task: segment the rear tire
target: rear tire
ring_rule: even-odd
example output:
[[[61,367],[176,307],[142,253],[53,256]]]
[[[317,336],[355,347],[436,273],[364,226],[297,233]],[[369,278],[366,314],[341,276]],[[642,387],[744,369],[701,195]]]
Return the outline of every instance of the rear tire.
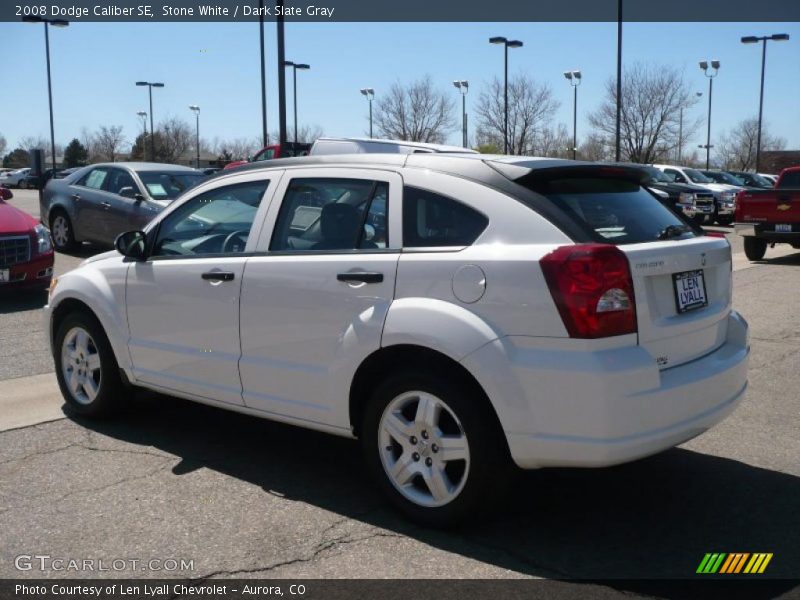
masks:
[[[752,261],[758,261],[764,258],[767,248],[767,244],[766,240],[761,239],[754,237],[744,237],[744,251],[747,258]]]
[[[692,218],[696,224],[701,225],[705,223],[706,219],[706,215],[702,214],[695,214]]]
[[[730,226],[733,221],[733,217],[731,216],[726,216],[722,217],[718,217],[717,222],[722,226]]]
[[[60,252],[67,252],[73,249],[76,245],[73,228],[69,217],[63,209],[57,209],[50,218],[50,229],[55,249]]]
[[[412,520],[425,526],[448,527],[473,515],[491,500],[501,496],[510,471],[510,463],[504,438],[488,400],[480,390],[450,373],[421,370],[397,372],[378,385],[368,403],[363,419],[361,441],[369,469],[392,504]]]
[[[66,402],[73,411],[84,416],[96,418],[106,417],[115,413],[125,405],[129,396],[129,391],[125,386],[120,375],[118,364],[110,344],[100,324],[95,317],[84,312],[72,312],[62,320],[55,335],[53,347],[55,367],[59,387]]]

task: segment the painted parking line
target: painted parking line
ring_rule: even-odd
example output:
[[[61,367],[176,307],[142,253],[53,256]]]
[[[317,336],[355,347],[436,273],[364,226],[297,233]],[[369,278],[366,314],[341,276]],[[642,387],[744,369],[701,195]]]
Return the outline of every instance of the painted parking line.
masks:
[[[0,431],[24,427],[65,418],[62,408],[64,402],[53,372],[39,375],[3,380],[0,384]]]

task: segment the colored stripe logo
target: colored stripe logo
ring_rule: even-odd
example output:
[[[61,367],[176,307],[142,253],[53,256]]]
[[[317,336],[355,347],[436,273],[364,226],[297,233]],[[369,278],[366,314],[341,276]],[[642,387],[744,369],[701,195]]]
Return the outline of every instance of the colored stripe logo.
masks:
[[[762,574],[773,557],[773,553],[706,553],[695,573],[702,574]]]

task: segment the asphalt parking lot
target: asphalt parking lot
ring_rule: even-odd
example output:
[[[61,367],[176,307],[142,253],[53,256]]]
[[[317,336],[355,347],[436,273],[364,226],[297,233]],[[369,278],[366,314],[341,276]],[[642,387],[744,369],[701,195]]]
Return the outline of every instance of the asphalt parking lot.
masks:
[[[95,423],[62,413],[0,433],[0,578],[88,576],[92,573],[18,570],[13,559],[20,554],[44,553],[54,557],[111,559],[120,558],[193,560],[193,568],[168,573],[126,569],[113,575],[205,577],[230,576],[285,578],[546,578],[619,580],[606,584],[627,592],[642,593],[636,578],[692,578],[705,552],[767,552],[775,554],[764,577],[799,579],[800,479],[800,251],[769,249],[766,260],[754,265],[745,259],[740,240],[729,234],[734,252],[734,306],[750,321],[752,341],[750,387],[742,406],[723,424],[676,449],[632,464],[603,470],[547,470],[517,474],[510,496],[493,501],[491,513],[455,531],[439,532],[413,527],[390,511],[366,476],[357,443],[148,393],[120,420]],[[54,381],[41,320],[44,295],[0,299],[0,397]],[[67,271],[99,249],[87,246],[73,256],[57,255],[56,273]],[[37,215],[36,192],[15,191],[14,204]]]

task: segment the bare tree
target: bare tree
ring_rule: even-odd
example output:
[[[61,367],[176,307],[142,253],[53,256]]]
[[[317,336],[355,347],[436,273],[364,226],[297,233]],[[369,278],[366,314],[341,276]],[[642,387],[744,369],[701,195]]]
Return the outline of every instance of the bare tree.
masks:
[[[6,151],[7,145],[7,141],[5,137],[1,134],[0,135],[0,159],[4,156]]]
[[[160,160],[167,163],[175,163],[188,152],[189,149],[194,147],[195,139],[195,129],[186,121],[178,117],[172,116],[162,121],[156,129],[156,135],[155,139],[157,151],[157,155]]]
[[[595,161],[606,161],[611,160],[614,156],[614,146],[609,144],[609,140],[602,135],[595,132],[587,136],[583,143],[579,145],[578,156],[580,160]]]
[[[755,169],[755,163],[758,129],[758,117],[751,117],[741,121],[729,132],[722,136],[718,145],[718,158],[724,168],[736,170],[748,170]],[[782,138],[770,135],[766,127],[762,125],[762,152],[766,150],[781,150],[785,148],[786,140]]]
[[[125,140],[122,126],[101,126],[97,133],[92,136],[92,156],[100,160],[114,162],[120,152]]]
[[[43,136],[39,136],[27,136],[21,139],[19,143],[19,148],[21,148],[27,152],[33,149],[42,149],[46,162],[52,158],[52,151],[50,141]],[[56,143],[55,148],[56,155],[58,156],[63,154],[63,145]]]
[[[534,154],[539,150],[550,147],[555,136],[548,132],[553,116],[560,104],[553,96],[550,87],[545,84],[539,84],[527,75],[521,75],[509,81],[508,95],[509,99],[508,124],[509,150],[510,154]],[[504,148],[504,125],[505,121],[504,84],[496,77],[479,96],[475,110],[477,117],[477,140],[480,145],[489,144]]]
[[[226,140],[214,140],[213,152],[221,156],[225,156],[227,160],[243,160],[252,155],[261,147],[261,137],[256,138],[238,138]]]
[[[540,134],[534,138],[532,153],[538,156],[561,158],[571,158],[572,136],[564,123],[560,123],[555,127],[546,127],[542,129]]]
[[[374,123],[380,136],[409,141],[441,143],[446,139],[447,133],[455,127],[452,100],[445,92],[435,89],[431,76],[427,75],[421,79],[406,85],[399,82],[394,83],[387,94],[375,103]]]
[[[701,125],[702,119],[684,121],[682,139],[678,141],[680,126],[680,111],[693,105],[698,100],[685,82],[681,71],[671,67],[636,63],[624,71],[622,93],[623,97],[621,120],[621,149],[625,159],[640,163],[652,163],[665,158],[679,143],[683,143]],[[604,100],[598,109],[589,115],[589,123],[610,142],[615,137],[616,97],[616,80],[610,77],[606,83],[606,92]]]
[[[315,140],[325,135],[324,129],[319,124],[311,124],[307,125],[301,125],[298,130],[298,143],[314,143]],[[280,136],[279,131],[276,130],[269,133],[270,145],[277,144]],[[261,146],[261,139],[259,137],[257,142],[259,149]],[[289,142],[294,141],[290,139]]]

